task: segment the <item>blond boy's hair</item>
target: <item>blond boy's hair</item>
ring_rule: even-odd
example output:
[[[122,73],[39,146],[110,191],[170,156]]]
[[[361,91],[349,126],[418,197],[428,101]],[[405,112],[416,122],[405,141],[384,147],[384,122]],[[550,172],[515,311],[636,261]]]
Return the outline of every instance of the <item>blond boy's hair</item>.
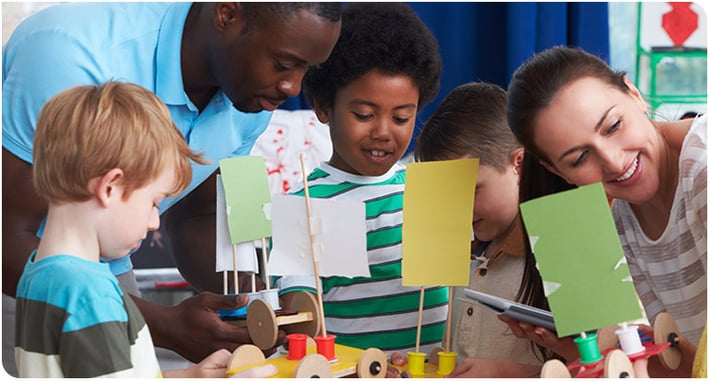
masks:
[[[33,181],[38,193],[52,203],[75,202],[87,201],[93,195],[88,186],[90,179],[102,176],[114,168],[120,168],[125,173],[120,183],[125,187],[124,199],[156,178],[165,170],[175,170],[175,183],[170,195],[175,195],[183,191],[190,184],[192,173],[190,160],[202,164],[206,163],[202,156],[190,149],[181,133],[173,123],[167,108],[153,93],[137,85],[124,82],[109,81],[103,84],[74,87],[57,94],[43,106],[38,118],[33,150]]]

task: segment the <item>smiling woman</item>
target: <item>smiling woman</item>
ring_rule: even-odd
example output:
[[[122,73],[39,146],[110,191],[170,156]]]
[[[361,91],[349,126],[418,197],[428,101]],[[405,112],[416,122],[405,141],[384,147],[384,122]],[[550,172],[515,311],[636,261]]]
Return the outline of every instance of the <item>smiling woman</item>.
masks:
[[[707,135],[706,116],[674,122],[652,121],[647,114],[648,107],[637,89],[622,72],[614,72],[600,58],[575,48],[555,47],[533,56],[516,71],[508,89],[508,116],[510,127],[525,147],[540,158],[540,164],[569,183],[579,186],[601,181],[608,196],[615,198],[612,207],[616,224],[637,292],[652,323],[661,311],[670,311],[686,341],[684,349],[690,350],[697,345],[706,323],[707,264],[707,158],[706,149]],[[690,365],[686,363],[679,372],[689,376]]]

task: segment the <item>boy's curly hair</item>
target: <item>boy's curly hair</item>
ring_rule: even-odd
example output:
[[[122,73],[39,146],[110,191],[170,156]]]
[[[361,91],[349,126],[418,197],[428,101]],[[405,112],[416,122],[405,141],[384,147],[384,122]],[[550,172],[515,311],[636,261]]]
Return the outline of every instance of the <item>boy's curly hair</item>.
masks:
[[[401,3],[350,3],[344,8],[340,37],[327,61],[308,71],[304,78],[303,87],[304,94],[313,106],[316,102],[324,108],[331,107],[337,91],[361,76],[375,69],[391,75],[403,75],[411,78],[419,91],[419,109],[435,98],[439,91],[442,63],[436,39],[431,32],[410,7]]]

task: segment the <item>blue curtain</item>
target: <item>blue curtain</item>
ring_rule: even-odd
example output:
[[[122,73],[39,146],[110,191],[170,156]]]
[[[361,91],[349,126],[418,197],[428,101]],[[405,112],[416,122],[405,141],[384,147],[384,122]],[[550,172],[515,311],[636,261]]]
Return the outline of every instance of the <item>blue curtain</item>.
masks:
[[[609,53],[608,4],[599,2],[586,3],[542,2],[497,2],[465,3],[413,2],[409,4],[437,37],[443,61],[443,69],[440,92],[437,98],[422,109],[418,119],[414,137],[409,149],[413,149],[413,143],[421,127],[450,90],[463,83],[471,81],[484,81],[494,83],[506,88],[515,69],[534,53],[554,45],[568,45],[577,46],[601,56],[608,61]],[[310,107],[303,97],[291,99],[282,107],[288,109],[301,109]]]

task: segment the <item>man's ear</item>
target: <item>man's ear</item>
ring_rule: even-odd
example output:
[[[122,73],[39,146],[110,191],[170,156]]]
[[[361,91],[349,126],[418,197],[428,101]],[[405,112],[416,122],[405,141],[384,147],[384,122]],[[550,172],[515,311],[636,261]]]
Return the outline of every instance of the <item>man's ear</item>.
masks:
[[[104,175],[91,180],[89,184],[92,192],[101,206],[103,207],[107,207],[112,199],[122,196],[122,187],[120,184],[124,175],[122,169],[117,168],[113,168]]]
[[[316,115],[316,116],[320,122],[324,124],[328,124],[329,120],[328,114],[329,114],[327,110],[323,107],[321,105],[319,102],[314,100],[313,103],[313,108]]]
[[[559,171],[552,165],[543,160],[539,160],[540,164],[548,171],[558,176],[564,180],[569,184],[571,185],[575,185],[575,184],[571,182]]]
[[[240,3],[232,2],[217,2],[214,9],[215,23],[215,27],[218,31],[223,32],[228,28],[236,25],[241,29],[245,22],[243,15],[243,8]]]

